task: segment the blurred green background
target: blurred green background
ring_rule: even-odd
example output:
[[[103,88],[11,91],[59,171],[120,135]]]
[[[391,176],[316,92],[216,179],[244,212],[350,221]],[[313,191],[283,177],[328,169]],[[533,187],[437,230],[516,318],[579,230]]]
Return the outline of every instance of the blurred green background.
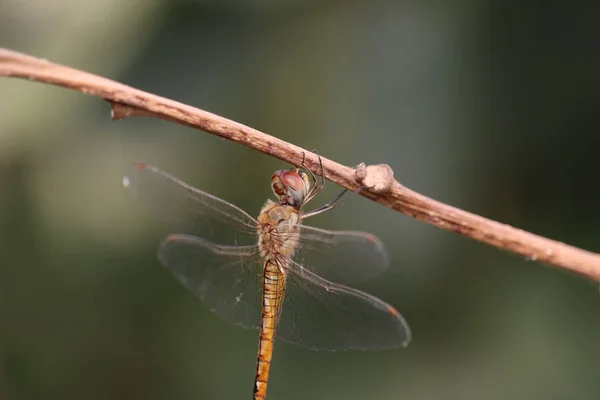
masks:
[[[0,0],[0,45],[88,71],[228,117],[346,164],[389,163],[401,183],[436,199],[524,229],[594,251],[600,251],[599,179],[600,7],[597,2],[417,1],[387,2],[299,1],[146,1]],[[0,399],[250,399],[258,333],[241,329],[217,317],[177,283],[155,258],[156,246],[165,232],[121,185],[122,174],[131,163],[144,160],[255,214],[270,193],[269,176],[284,163],[202,132],[153,119],[110,120],[108,104],[98,99],[55,87],[14,79],[0,79]],[[344,206],[310,222],[323,228],[364,230],[378,235],[390,249],[392,262],[387,275],[359,287],[395,305],[411,324],[415,340],[408,349],[394,351],[326,353],[312,352],[281,342],[276,344],[268,399],[600,399],[600,296],[597,285],[415,221],[357,196],[349,196]],[[340,189],[331,184],[319,199],[324,203]]]

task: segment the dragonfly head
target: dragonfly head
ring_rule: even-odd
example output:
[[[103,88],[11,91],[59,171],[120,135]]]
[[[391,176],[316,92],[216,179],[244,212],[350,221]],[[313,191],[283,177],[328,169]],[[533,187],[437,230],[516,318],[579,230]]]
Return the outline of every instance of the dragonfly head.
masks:
[[[295,207],[300,207],[303,203],[309,191],[310,185],[309,176],[298,168],[294,168],[290,170],[278,170],[272,175],[271,182],[271,186],[274,193],[278,197],[280,202],[283,202]]]

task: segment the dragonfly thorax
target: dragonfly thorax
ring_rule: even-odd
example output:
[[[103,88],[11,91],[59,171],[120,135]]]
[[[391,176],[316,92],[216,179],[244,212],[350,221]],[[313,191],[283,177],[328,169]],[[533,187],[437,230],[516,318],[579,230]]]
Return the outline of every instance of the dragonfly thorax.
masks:
[[[298,227],[300,223],[300,219],[298,209],[290,205],[284,204],[279,204],[272,201],[268,200],[261,210],[258,220],[259,250],[263,259],[273,259],[282,260],[287,257],[291,257],[298,244]]]

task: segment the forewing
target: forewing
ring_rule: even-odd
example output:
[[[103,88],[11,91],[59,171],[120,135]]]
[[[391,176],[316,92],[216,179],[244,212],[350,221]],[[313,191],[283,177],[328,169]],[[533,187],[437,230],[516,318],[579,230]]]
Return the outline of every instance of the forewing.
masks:
[[[123,179],[123,185],[134,192],[139,199],[164,222],[169,226],[171,232],[193,235],[223,244],[251,245],[257,243],[256,220],[244,211],[237,207],[219,198],[190,186],[156,167],[142,163],[138,163],[130,167]]]
[[[313,350],[379,350],[407,346],[411,339],[411,332],[405,320],[392,306],[373,296],[358,290],[330,282],[293,263],[287,267],[286,293],[276,332],[278,338]]]
[[[258,258],[258,246],[224,246],[215,244],[194,236],[177,234],[168,236],[159,246],[158,257],[160,261],[186,288],[194,293],[214,312],[220,316],[236,324],[250,328],[256,328],[260,325],[261,311],[261,298],[260,294],[261,270]]]
[[[347,284],[351,284],[371,279],[379,275],[387,269],[389,263],[389,259],[383,243],[375,236],[369,233],[350,231],[329,231],[308,226],[298,225],[297,229],[298,235],[298,243],[293,257],[296,262],[317,275],[329,281]]]

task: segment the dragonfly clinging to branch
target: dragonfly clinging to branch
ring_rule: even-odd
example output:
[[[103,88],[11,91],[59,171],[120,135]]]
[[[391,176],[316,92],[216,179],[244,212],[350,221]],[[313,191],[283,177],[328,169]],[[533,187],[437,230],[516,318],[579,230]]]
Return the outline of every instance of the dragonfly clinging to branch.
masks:
[[[405,320],[392,306],[369,294],[347,286],[380,275],[388,266],[388,257],[382,244],[373,234],[351,231],[329,231],[302,225],[304,219],[334,208],[341,203],[341,195],[329,204],[305,213],[302,208],[323,189],[322,173],[320,180],[309,170],[298,168],[276,171],[271,177],[271,187],[278,200],[267,200],[256,219],[241,209],[219,198],[188,185],[154,166],[139,163],[131,167],[123,179],[123,185],[132,190],[143,203],[178,230],[163,240],[159,247],[158,258],[184,286],[197,295],[213,312],[239,325],[259,329],[258,357],[253,393],[254,400],[265,400],[274,339],[279,339],[315,350],[375,350],[407,346],[411,339],[411,332]]]

